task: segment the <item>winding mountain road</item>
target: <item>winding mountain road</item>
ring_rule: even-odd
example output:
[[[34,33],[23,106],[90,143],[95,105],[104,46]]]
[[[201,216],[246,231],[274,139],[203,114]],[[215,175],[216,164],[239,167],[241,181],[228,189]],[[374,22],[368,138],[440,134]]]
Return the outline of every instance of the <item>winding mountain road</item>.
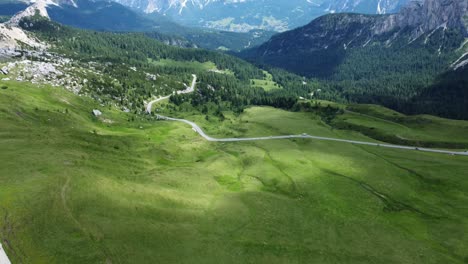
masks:
[[[194,74],[192,74],[193,78],[192,82],[190,87],[186,87],[186,89],[182,91],[178,91],[175,93],[180,94],[184,94],[193,92],[196,84],[197,78],[198,77]],[[147,113],[151,113],[154,104],[160,101],[170,98],[171,94],[167,96],[161,97],[157,99],[153,100],[148,103],[146,107],[146,111]]]
[[[468,152],[461,152],[445,150],[433,149],[399,145],[385,144],[370,142],[343,139],[326,137],[313,136],[305,134],[295,135],[274,136],[264,137],[236,138],[214,138],[209,136],[195,123],[191,121],[184,119],[180,119],[157,115],[157,118],[162,120],[175,121],[185,123],[191,126],[193,130],[201,136],[208,141],[213,142],[233,142],[252,141],[269,140],[292,139],[298,138],[303,139],[310,139],[328,141],[340,142],[361,145],[373,146],[380,147],[397,149],[410,150],[453,155],[457,155],[468,156]],[[147,112],[150,113],[152,112],[152,105],[157,102],[165,99],[171,96],[167,96],[152,101],[148,104],[147,108]],[[180,92],[187,93],[186,91],[193,92],[195,86],[196,80],[196,75],[193,75],[194,79],[193,78],[192,86],[186,90]]]

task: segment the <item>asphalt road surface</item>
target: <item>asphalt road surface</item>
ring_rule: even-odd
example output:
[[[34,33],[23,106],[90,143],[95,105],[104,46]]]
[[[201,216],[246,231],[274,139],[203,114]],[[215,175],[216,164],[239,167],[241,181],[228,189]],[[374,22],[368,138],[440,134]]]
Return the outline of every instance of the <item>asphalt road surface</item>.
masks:
[[[190,87],[187,87],[187,89],[182,91],[178,91],[175,93],[179,94],[183,94],[190,93],[194,91],[195,85],[197,80],[197,76],[194,74],[192,74],[193,78],[192,83]],[[152,108],[154,104],[160,101],[170,98],[171,95],[169,95],[151,101],[147,104],[146,108],[146,112],[149,113],[151,113],[152,112]]]
[[[348,143],[360,145],[364,145],[380,147],[389,148],[420,151],[453,155],[459,155],[468,156],[468,152],[462,152],[443,150],[425,148],[421,148],[409,146],[376,143],[370,142],[351,140],[342,139],[325,137],[313,136],[305,134],[295,135],[274,136],[264,137],[238,138],[214,138],[209,136],[195,123],[188,120],[172,118],[164,116],[158,115],[158,119],[181,122],[191,125],[194,131],[195,131],[206,140],[214,142],[232,142],[251,141],[268,140],[291,139],[297,138],[330,141]]]
[[[8,258],[1,244],[0,245],[0,264],[11,264],[10,260]]]
[[[461,152],[445,150],[433,149],[399,145],[385,144],[370,142],[325,137],[313,136],[305,134],[295,135],[274,136],[264,137],[238,138],[214,138],[209,136],[195,123],[188,120],[168,117],[160,115],[157,115],[158,119],[181,122],[185,123],[191,126],[193,130],[201,136],[208,141],[215,142],[233,142],[252,141],[269,140],[292,139],[297,138],[318,140],[340,142],[353,144],[398,149],[419,151],[453,155],[457,155],[468,156],[468,152]],[[197,76],[193,75],[192,85],[183,91],[179,91],[178,93],[188,93],[193,92],[196,84]],[[170,97],[170,95],[152,101],[148,103],[146,111],[150,114],[152,111],[152,105],[157,102],[166,99]]]

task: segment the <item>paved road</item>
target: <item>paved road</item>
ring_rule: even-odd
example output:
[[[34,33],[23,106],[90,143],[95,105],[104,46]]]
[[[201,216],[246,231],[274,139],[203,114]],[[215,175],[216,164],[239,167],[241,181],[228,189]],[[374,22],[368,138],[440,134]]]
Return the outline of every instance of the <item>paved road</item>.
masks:
[[[175,93],[179,94],[183,94],[190,93],[194,91],[195,85],[197,80],[197,76],[194,74],[192,74],[193,78],[192,83],[190,87],[186,87],[186,89],[182,91],[178,91]],[[154,104],[160,101],[170,98],[171,94],[167,96],[161,97],[157,99],[153,100],[148,103],[146,107],[146,111],[147,113],[151,113],[152,112],[152,108]]]
[[[330,141],[349,143],[354,144],[389,148],[420,151],[453,155],[459,155],[468,156],[468,152],[460,152],[443,150],[424,148],[420,148],[408,146],[385,144],[361,141],[325,137],[313,136],[305,134],[297,135],[272,136],[268,137],[235,138],[214,138],[209,136],[195,123],[189,120],[173,118],[160,115],[157,115],[158,119],[181,122],[185,123],[191,126],[193,130],[201,136],[208,141],[215,142],[232,142],[251,141],[268,140],[291,139],[297,138]],[[186,93],[193,92],[197,78],[196,75],[193,75],[193,79],[191,87],[188,87],[187,90],[178,92],[179,93]],[[150,113],[152,112],[152,105],[157,102],[165,99],[171,96],[167,96],[152,101],[148,104],[147,108],[147,112]]]
[[[299,138],[306,139],[310,139],[339,142],[355,144],[389,148],[409,150],[414,150],[426,152],[438,153],[454,155],[459,155],[468,156],[468,152],[460,152],[443,150],[423,148],[418,148],[416,147],[397,145],[376,143],[370,142],[351,140],[342,139],[325,137],[313,136],[305,134],[297,135],[272,136],[268,137],[262,137],[240,138],[214,138],[209,136],[195,123],[188,120],[182,119],[172,118],[159,115],[158,116],[159,119],[182,122],[190,125],[194,131],[195,131],[206,140],[214,142],[231,142],[252,141],[267,140],[290,139]]]
[[[11,264],[10,260],[8,258],[1,244],[0,245],[0,264]]]

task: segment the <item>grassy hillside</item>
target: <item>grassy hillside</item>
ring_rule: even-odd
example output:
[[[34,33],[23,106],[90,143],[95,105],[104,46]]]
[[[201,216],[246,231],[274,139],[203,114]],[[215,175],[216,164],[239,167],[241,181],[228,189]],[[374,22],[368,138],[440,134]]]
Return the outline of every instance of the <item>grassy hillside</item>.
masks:
[[[282,88],[281,85],[280,85],[273,80],[273,76],[267,71],[263,71],[264,77],[261,79],[251,79],[251,86],[254,87],[260,87],[267,91],[273,90],[276,89],[280,89]]]
[[[433,147],[460,148],[468,148],[468,139],[466,136],[468,132],[468,122],[446,119],[425,115],[407,116],[383,107],[374,105],[350,105],[344,114],[339,116],[333,121],[332,125],[338,128],[356,130],[368,136],[384,141],[397,144],[402,144],[418,146]]]
[[[468,213],[465,209],[468,202],[467,158],[309,140],[293,140],[219,144],[206,142],[184,124],[152,120],[100,106],[85,97],[78,97],[59,88],[37,87],[23,83],[0,83],[0,105],[0,240],[14,263],[320,263],[466,263],[468,255]],[[184,115],[198,122],[213,136],[275,135],[305,132],[316,135],[370,140],[357,133],[331,129],[313,113],[296,113],[262,107],[248,108],[239,118],[226,111],[224,121],[199,115]],[[91,115],[91,110],[98,108],[104,116],[96,118]]]

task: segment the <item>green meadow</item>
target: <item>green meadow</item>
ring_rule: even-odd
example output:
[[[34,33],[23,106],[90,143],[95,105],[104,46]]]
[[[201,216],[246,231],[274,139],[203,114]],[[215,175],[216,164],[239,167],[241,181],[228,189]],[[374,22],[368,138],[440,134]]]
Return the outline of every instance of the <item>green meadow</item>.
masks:
[[[303,139],[232,143],[216,143],[204,141],[188,125],[120,112],[112,107],[102,107],[90,99],[74,95],[62,89],[14,82],[0,82],[0,115],[0,240],[12,263],[409,263],[468,263],[468,157],[453,156]],[[212,136],[262,136],[306,133],[314,135],[376,141],[360,132],[331,127],[313,113],[291,112],[265,107],[251,107],[239,116],[226,112],[224,121],[190,113],[178,114],[199,124]],[[467,129],[468,122],[441,120],[429,117],[434,123],[414,127],[399,119],[391,119],[391,123],[374,118],[357,114],[359,109],[346,114],[349,122],[360,122],[386,132],[405,131],[404,137],[416,136],[426,129],[438,129],[439,133],[428,131],[426,140],[436,140],[440,136],[455,142],[467,142],[461,133]],[[104,114],[97,118],[90,113],[94,109],[100,109]],[[453,129],[446,129],[449,122]]]
[[[268,72],[267,71],[263,71],[264,77],[263,79],[251,79],[251,86],[254,87],[260,87],[264,89],[266,91],[268,91],[276,89],[282,89],[281,85],[280,85],[273,80],[273,76]]]
[[[149,59],[150,62],[156,65],[161,66],[167,66],[185,68],[191,68],[196,69],[209,70],[217,67],[216,66],[213,62],[207,62],[203,63],[196,61],[177,61],[170,59],[163,59],[156,61],[151,60]]]
[[[210,61],[204,62],[204,63],[196,61],[178,61],[170,59],[161,59],[156,61],[149,59],[149,63],[150,62],[155,65],[160,66],[172,67],[181,68],[185,68],[194,70],[199,71],[210,71],[222,74],[234,75],[234,73],[228,69],[224,70],[219,70],[216,65],[216,64]]]
[[[468,122],[464,121],[446,119],[427,115],[423,115],[407,116],[389,109],[375,105],[352,105],[347,107],[348,110],[342,115],[337,116],[332,125],[336,127],[351,130],[355,130],[373,138],[393,143],[428,147],[455,148],[468,149]]]

